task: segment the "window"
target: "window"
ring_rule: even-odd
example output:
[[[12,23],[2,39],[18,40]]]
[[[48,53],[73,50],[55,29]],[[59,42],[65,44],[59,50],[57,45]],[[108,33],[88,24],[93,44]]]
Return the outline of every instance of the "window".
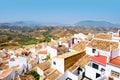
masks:
[[[92,49],[92,53],[95,53],[96,51],[96,49]]]
[[[56,62],[53,62],[54,65],[56,65]]]
[[[115,71],[111,70],[111,76],[114,77],[119,78],[120,77],[120,73],[119,73]]]
[[[96,73],[96,78],[100,77],[100,74]]]
[[[98,65],[94,63],[92,65],[93,68],[98,69]]]

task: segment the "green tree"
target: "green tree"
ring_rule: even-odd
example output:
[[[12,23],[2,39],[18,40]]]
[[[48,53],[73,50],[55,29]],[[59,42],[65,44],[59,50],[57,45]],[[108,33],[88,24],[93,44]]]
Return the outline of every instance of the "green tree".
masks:
[[[36,71],[31,71],[29,74],[33,76],[34,76],[35,80],[39,80],[40,76]]]

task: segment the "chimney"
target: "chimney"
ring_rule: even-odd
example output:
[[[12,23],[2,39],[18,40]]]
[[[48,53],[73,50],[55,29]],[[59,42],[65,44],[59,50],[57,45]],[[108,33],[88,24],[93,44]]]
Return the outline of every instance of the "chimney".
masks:
[[[120,30],[118,30],[118,37],[120,37]]]
[[[112,43],[110,41],[110,59],[112,59]]]
[[[74,38],[72,38],[72,44],[74,44]]]
[[[96,51],[95,54],[95,56],[99,56],[100,55],[99,51]]]
[[[58,43],[58,47],[62,47],[62,42],[60,40]]]

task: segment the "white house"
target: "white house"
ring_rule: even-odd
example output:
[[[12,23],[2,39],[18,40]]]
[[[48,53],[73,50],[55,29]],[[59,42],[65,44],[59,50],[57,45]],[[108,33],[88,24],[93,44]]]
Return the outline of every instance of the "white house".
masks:
[[[118,42],[117,42],[110,40],[100,39],[96,38],[94,39],[90,42],[86,48],[86,53],[91,55],[93,56],[92,59],[88,65],[86,65],[85,70],[86,68],[85,76],[93,80],[102,80],[106,78],[107,77],[108,77],[109,70],[106,68],[108,68],[107,65],[108,67],[107,63],[108,63],[113,59],[119,55]],[[92,75],[91,73],[92,71]]]
[[[50,61],[46,61],[46,62],[41,63],[37,65],[36,69],[37,73],[41,76],[44,76],[44,71],[51,67],[51,65]]]
[[[105,76],[104,77],[106,68],[107,61],[107,57],[102,55],[95,55],[97,56],[93,56],[91,61],[88,63],[89,64],[85,66],[85,76],[89,78],[89,79],[96,80],[100,80],[101,79],[102,80]],[[92,74],[91,75],[91,73],[92,73]]]
[[[85,64],[86,66],[91,59],[91,56],[90,55],[86,55],[84,56],[77,61],[69,68],[67,68],[69,69],[65,71],[65,73],[57,80],[67,80],[65,79],[72,80],[81,80],[85,75],[84,76],[85,72]]]
[[[68,68],[74,64],[77,60],[85,55],[85,51],[81,52],[68,52],[61,55],[55,56],[57,57],[52,58],[52,68],[56,69],[62,73],[64,73]]]
[[[47,46],[47,50],[49,55],[50,53],[50,58],[52,58],[56,56],[57,56],[57,50],[49,46]]]
[[[118,32],[113,33],[115,32],[109,32],[107,33],[112,35],[112,41],[115,41],[119,43],[119,50],[120,48],[120,30],[118,30]],[[120,50],[119,52],[119,57],[120,55]]]
[[[57,56],[57,50],[49,46],[47,46],[42,48],[40,49],[39,49],[38,53],[39,61],[44,61],[47,57],[49,54],[50,58]]]
[[[117,56],[117,57],[111,60],[106,67],[106,77],[110,78],[112,80],[120,80],[120,56]]]
[[[99,52],[101,56],[102,55],[107,57],[107,63],[108,63],[110,59],[115,58],[117,56],[118,56],[119,53],[118,42],[115,42],[111,40],[99,39],[96,38],[94,39],[90,42],[89,43],[86,48],[86,53],[93,56],[96,55],[94,54]]]
[[[73,38],[82,39],[83,40],[87,40],[87,36],[85,34],[81,33],[77,34],[74,34]],[[75,42],[76,42],[76,41],[75,40]]]

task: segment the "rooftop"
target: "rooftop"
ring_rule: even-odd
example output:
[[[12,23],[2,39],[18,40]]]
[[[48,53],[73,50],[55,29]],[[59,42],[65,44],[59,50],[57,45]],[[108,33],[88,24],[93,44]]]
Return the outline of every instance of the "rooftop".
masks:
[[[98,55],[93,57],[92,56],[92,60],[103,65],[106,65],[107,57],[106,56]]]
[[[86,67],[84,66],[88,64],[87,63],[91,60],[91,56],[90,55],[86,55],[84,56],[78,60],[75,64],[68,69],[68,70],[72,72],[74,70],[78,67],[80,66],[81,67]]]
[[[84,51],[84,50],[86,46],[87,42],[83,41],[81,41],[81,42],[74,46],[73,49],[79,51]]]
[[[6,53],[1,50],[0,51],[0,57],[6,57],[8,55]]]
[[[94,39],[87,45],[90,47],[92,47],[104,50],[110,50],[110,46],[111,44],[112,50],[119,48],[118,47],[118,42],[111,41],[109,40],[98,39]]]
[[[58,41],[56,40],[52,40],[52,41],[47,44],[51,46],[58,44]]]
[[[38,64],[37,66],[44,71],[49,68],[50,68],[51,64],[50,61],[46,61],[46,62]]]
[[[110,59],[110,64],[112,64],[120,67],[120,56],[116,56],[118,57],[112,59],[111,61]]]
[[[44,71],[44,74],[47,76],[56,70],[50,67],[49,69],[48,67],[48,69]]]
[[[10,68],[7,69],[0,74],[0,80],[2,80],[12,73],[12,69]]]
[[[7,62],[3,61],[5,62],[0,62],[0,70],[3,70],[8,68],[9,66],[5,64],[9,63],[6,61]]]
[[[62,75],[61,74],[58,70],[55,70],[54,72],[49,75],[48,75],[46,80],[57,80],[58,77]]]
[[[24,75],[20,76],[20,80],[35,80],[35,78],[31,75]],[[19,79],[15,79],[18,80],[19,80]]]
[[[74,52],[68,52],[57,56],[54,58],[67,58],[74,55],[81,53],[76,51]]]
[[[47,49],[40,49],[38,52],[38,54],[47,54]]]
[[[71,37],[65,37],[61,38],[57,40],[50,40],[52,41],[47,44],[51,46],[58,44],[59,41],[63,42],[67,42],[70,38]]]
[[[105,39],[110,40],[112,39],[112,35],[110,34],[103,33],[99,33],[95,35],[95,38]]]

